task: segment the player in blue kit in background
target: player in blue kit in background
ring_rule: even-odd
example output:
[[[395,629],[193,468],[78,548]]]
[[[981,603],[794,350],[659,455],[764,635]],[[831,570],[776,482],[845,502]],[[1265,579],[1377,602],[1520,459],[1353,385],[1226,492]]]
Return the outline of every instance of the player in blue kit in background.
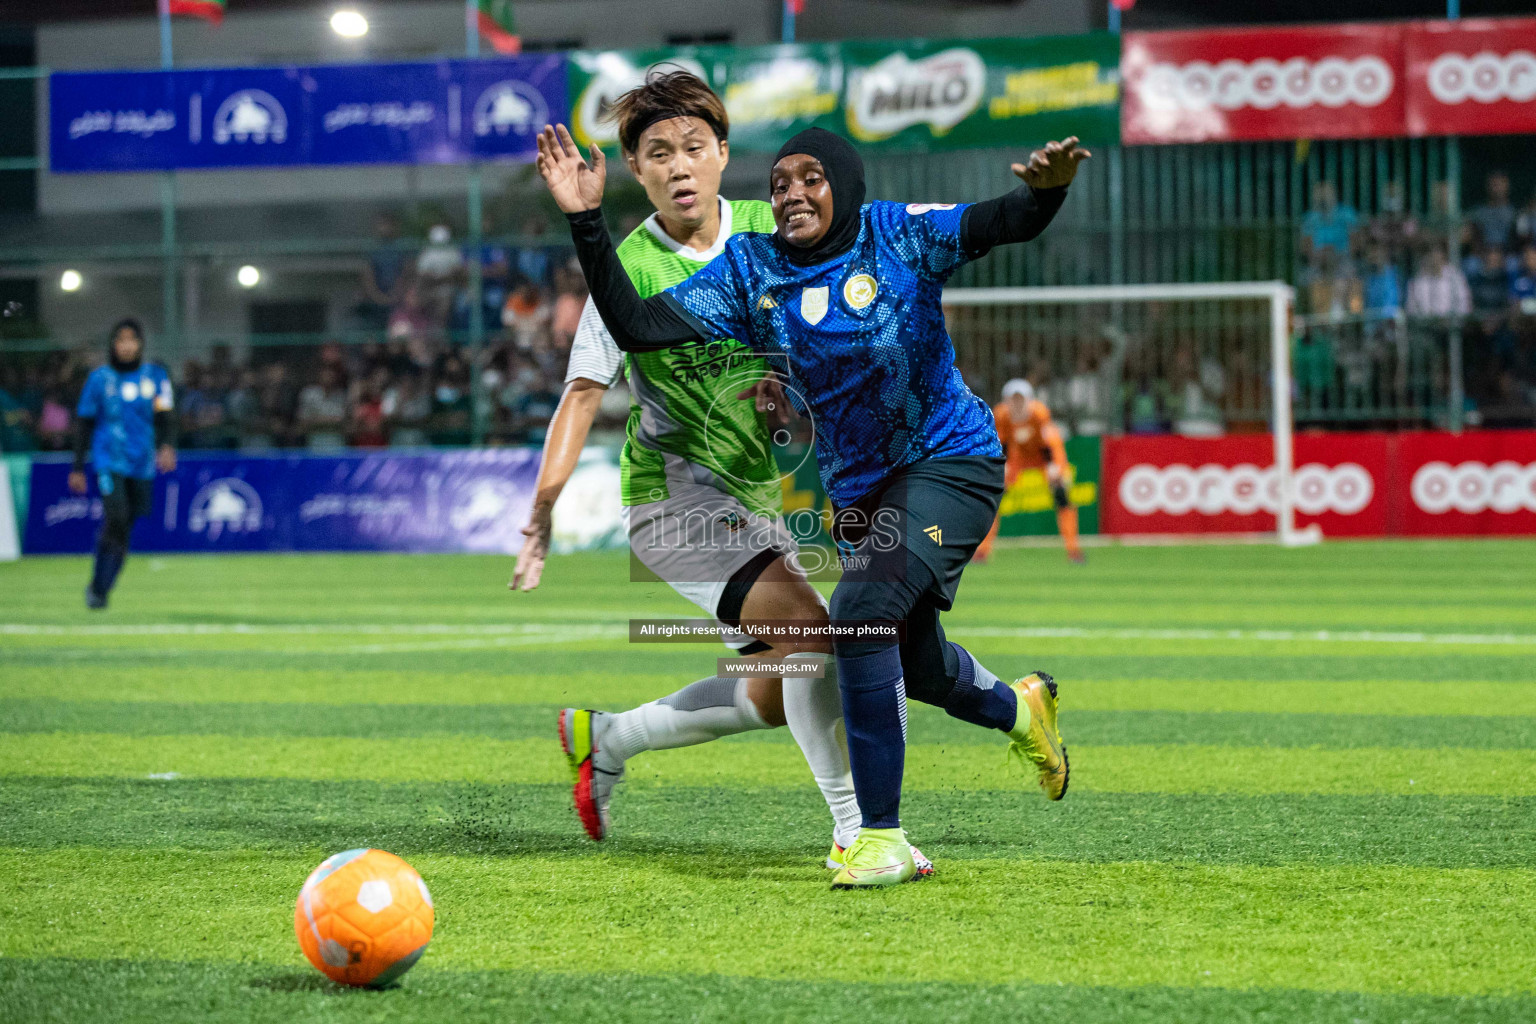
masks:
[[[770,189],[776,232],[734,235],[710,265],[659,295],[641,300],[615,255],[600,208],[605,172],[602,153],[594,147],[589,166],[563,126],[541,133],[538,166],[568,219],[594,303],[620,350],[644,351],[733,337],[769,359],[787,379],[796,405],[814,414],[819,471],[836,511],[833,530],[843,553],[843,575],[830,602],[832,623],[900,624],[899,637],[866,636],[835,641],[852,774],[864,822],[833,888],[859,888],[904,882],[915,870],[899,818],[908,695],[968,722],[1003,731],[1013,741],[1009,750],[1033,766],[1049,799],[1066,793],[1070,768],[1057,723],[1056,683],[1038,671],[1007,685],[944,635],[938,614],[951,608],[963,569],[991,527],[1003,489],[1004,462],[990,410],[962,381],[942,313],[942,285],[957,268],[1000,244],[1032,240],[1048,225],[1086,153],[1073,138],[1047,146],[1011,169],[1026,184],[1003,196],[975,204],[864,203],[863,162],[848,141],[818,128],[799,133],[782,147],[771,170]]]
[[[103,505],[104,519],[97,543],[92,576],[84,594],[87,608],[103,609],[126,559],[133,523],[152,509],[155,471],[172,472],[176,466],[173,388],[166,369],[156,364],[143,364],[144,336],[139,322],[127,318],[112,328],[107,363],[88,376],[77,405],[74,461],[68,487],[76,494],[87,493],[85,466],[88,453]]]

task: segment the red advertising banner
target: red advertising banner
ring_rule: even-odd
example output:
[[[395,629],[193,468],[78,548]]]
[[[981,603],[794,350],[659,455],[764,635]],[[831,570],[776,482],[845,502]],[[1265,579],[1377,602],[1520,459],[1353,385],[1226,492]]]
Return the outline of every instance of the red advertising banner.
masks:
[[[1536,535],[1536,431],[1479,431],[1457,435],[1435,432],[1420,432],[1392,435],[1395,445],[1394,490],[1400,512],[1394,516],[1394,532],[1403,535]]]
[[[1116,534],[1273,532],[1278,493],[1271,437],[1266,434],[1207,439],[1166,437],[1105,438],[1100,497],[1102,532]],[[1295,442],[1296,525],[1318,524],[1327,536],[1371,536],[1385,533],[1388,506],[1382,485],[1388,475],[1387,435],[1381,434],[1299,435]]]
[[[1405,27],[1406,129],[1409,135],[1507,134],[1536,132],[1536,17],[1410,23]]]
[[[1536,431],[1475,431],[1457,435],[1443,432],[1302,434],[1295,438],[1296,525],[1318,524],[1326,536],[1459,536],[1489,534],[1536,535]],[[1277,484],[1268,434],[1209,439],[1165,437],[1105,438],[1100,495],[1102,533],[1122,534],[1266,532],[1275,529]]]
[[[1122,141],[1126,144],[1182,143],[1203,141],[1370,137],[1403,135],[1404,99],[1402,57],[1404,24],[1381,23],[1124,34],[1122,53]]]

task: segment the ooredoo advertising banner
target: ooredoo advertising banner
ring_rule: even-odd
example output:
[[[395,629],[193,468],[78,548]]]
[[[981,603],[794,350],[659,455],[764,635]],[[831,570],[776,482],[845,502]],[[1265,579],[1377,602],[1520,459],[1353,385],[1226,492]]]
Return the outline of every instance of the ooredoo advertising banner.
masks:
[[[1445,432],[1302,434],[1295,439],[1295,513],[1298,526],[1317,524],[1326,536],[1459,536],[1485,534],[1536,534],[1536,431],[1476,431],[1456,435]],[[1172,437],[1105,438],[1101,498],[1103,532],[1119,535],[1272,532],[1279,490],[1269,434],[1208,439]]]
[[[1436,432],[1419,432],[1394,435],[1397,475],[1393,485],[1399,496],[1400,518],[1395,532],[1405,535],[1474,535],[1483,534],[1536,535],[1536,431],[1480,431],[1458,435]]]
[[[1210,532],[1237,533],[1274,531],[1279,489],[1269,434],[1206,439],[1175,437],[1105,438],[1101,519],[1103,532],[1118,534],[1186,533]],[[1386,435],[1302,435],[1295,440],[1296,525],[1318,524],[1328,536],[1367,536],[1384,534],[1387,521],[1387,498],[1382,486],[1388,471]]]
[[[1411,23],[1405,33],[1407,91],[1406,126],[1410,135],[1510,134],[1536,132],[1536,17]]]
[[[1125,34],[1122,51],[1122,140],[1127,144],[1180,143],[1203,141],[1370,137],[1403,133],[1402,24],[1340,24],[1267,29],[1233,29]]]

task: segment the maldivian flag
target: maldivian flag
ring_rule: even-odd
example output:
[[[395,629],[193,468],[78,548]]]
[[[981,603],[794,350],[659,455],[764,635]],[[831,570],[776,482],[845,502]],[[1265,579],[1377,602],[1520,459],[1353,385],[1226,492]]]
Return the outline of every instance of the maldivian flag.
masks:
[[[220,24],[224,15],[226,0],[161,0],[162,8],[170,15],[184,15],[202,18],[215,25]]]
[[[521,38],[516,32],[512,0],[478,0],[478,30],[496,52],[503,54],[517,54],[521,52]]]

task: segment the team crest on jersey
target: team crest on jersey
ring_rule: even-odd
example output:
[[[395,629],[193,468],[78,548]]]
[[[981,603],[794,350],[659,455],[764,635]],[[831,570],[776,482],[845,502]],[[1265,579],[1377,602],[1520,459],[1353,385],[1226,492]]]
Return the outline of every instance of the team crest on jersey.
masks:
[[[816,325],[824,318],[828,310],[830,289],[825,287],[803,289],[800,310],[802,318],[811,325]]]
[[[861,310],[868,306],[875,298],[877,290],[877,281],[868,273],[859,273],[849,278],[845,283],[843,290],[843,298],[850,308],[857,310]]]
[[[124,402],[133,402],[137,400],[139,396],[139,385],[133,380],[123,381],[121,388],[121,396]]]

